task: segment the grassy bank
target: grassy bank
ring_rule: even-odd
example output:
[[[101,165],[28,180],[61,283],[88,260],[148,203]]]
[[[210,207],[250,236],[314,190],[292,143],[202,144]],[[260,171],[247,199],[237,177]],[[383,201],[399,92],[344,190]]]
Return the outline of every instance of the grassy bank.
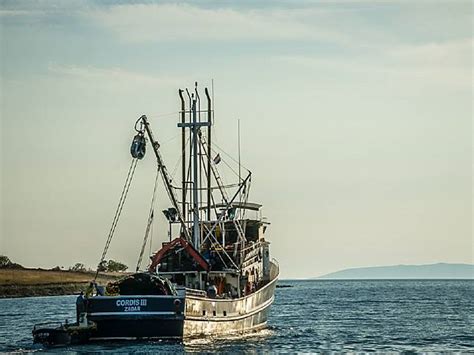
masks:
[[[90,281],[94,278],[95,272],[85,272],[57,271],[37,269],[0,269],[0,298],[11,297],[48,296],[75,294],[85,289]],[[98,284],[105,284],[110,281],[115,280],[123,275],[119,273],[109,274],[100,273],[97,279]]]

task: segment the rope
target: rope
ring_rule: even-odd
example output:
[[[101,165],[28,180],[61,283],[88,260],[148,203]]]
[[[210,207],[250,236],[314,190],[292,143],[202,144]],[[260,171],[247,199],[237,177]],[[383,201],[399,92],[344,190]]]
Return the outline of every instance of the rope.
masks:
[[[138,160],[139,159],[133,158],[128,171],[127,176],[121,195],[114,217],[106,242],[101,258],[99,262],[96,274],[94,280],[95,281],[98,275],[99,271],[99,267],[105,259],[107,252],[109,247],[117,225],[128,193]]]
[[[151,257],[152,253],[153,237],[154,230],[153,228],[153,224],[152,222],[150,231],[149,246],[149,254]]]
[[[153,222],[154,216],[154,205],[156,194],[156,190],[157,188],[160,168],[159,165],[157,168],[152,197],[149,214],[148,218],[147,225],[141,250],[138,260],[136,268],[137,273],[138,272],[141,265],[146,245],[148,240],[148,236],[150,235],[150,230]]]

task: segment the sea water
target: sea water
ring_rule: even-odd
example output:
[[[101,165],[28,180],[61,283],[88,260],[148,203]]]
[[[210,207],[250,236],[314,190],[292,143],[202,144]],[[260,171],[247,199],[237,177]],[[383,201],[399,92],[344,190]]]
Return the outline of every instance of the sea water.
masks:
[[[451,351],[474,352],[474,280],[429,280],[325,281],[314,280],[302,281],[283,281],[278,284],[292,287],[277,288],[268,323],[267,329],[243,336],[208,338],[200,338],[184,342],[146,341],[102,343],[54,349],[45,349],[39,345],[33,345],[31,332],[34,324],[47,321],[62,322],[66,319],[73,321],[75,317],[75,296],[70,296],[0,299],[0,352],[18,351],[93,352],[225,352],[317,352],[325,351],[376,352],[440,352]]]

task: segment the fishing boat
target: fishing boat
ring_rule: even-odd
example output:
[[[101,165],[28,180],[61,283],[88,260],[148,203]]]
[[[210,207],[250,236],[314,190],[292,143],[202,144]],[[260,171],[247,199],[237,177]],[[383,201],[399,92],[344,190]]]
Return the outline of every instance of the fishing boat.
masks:
[[[150,144],[157,162],[156,176],[146,228],[135,273],[126,276],[118,281],[97,287],[98,292],[94,295],[87,291],[83,306],[77,308],[79,322],[61,326],[60,333],[70,335],[60,337],[70,343],[99,340],[163,338],[181,339],[191,337],[237,334],[265,328],[279,273],[278,263],[271,257],[266,231],[270,224],[262,214],[262,205],[249,201],[252,173],[243,167],[239,160],[232,159],[237,169],[232,169],[223,156],[223,152],[215,148],[212,139],[214,113],[210,91],[205,89],[206,108],[201,111],[201,99],[196,82],[194,90],[185,89],[178,92],[181,105],[177,127],[181,132],[181,184],[175,185],[160,151],[160,145],[153,133],[149,119],[143,114],[135,123],[135,134],[131,147],[132,162],[99,265],[103,264],[129,190],[137,164],[146,154],[146,145]],[[159,250],[151,254],[149,264],[145,270],[140,270],[145,249],[149,241],[155,214],[155,195],[160,176],[169,199],[170,207],[162,212],[168,223],[167,239]],[[32,332],[38,342],[53,342],[59,329],[41,327]],[[227,166],[235,172],[237,182],[228,184],[220,175],[220,166]]]

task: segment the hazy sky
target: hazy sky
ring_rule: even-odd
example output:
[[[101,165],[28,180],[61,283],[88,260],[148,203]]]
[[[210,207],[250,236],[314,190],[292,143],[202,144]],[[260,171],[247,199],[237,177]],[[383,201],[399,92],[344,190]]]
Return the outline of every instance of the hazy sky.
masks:
[[[283,277],[310,277],[348,267],[439,262],[473,262],[472,201],[472,1],[363,2],[351,1],[297,1],[143,2],[47,1],[2,1],[0,6],[1,74],[1,207],[0,253],[28,267],[69,266],[79,261],[94,267],[99,260],[130,161],[129,148],[135,120],[142,114],[148,114],[170,169],[176,164],[179,147],[177,120],[179,105],[177,90],[199,81],[202,87],[215,81],[216,142],[230,153],[237,152],[237,118],[241,121],[243,163],[253,171],[252,201],[264,203],[264,212],[272,223],[267,236],[272,242],[272,255],[279,260]],[[108,256],[134,267],[144,233],[154,176],[155,159],[149,154],[138,166],[136,177]],[[153,231],[156,249],[166,237],[166,224],[162,218]],[[160,208],[167,206],[166,194],[160,189]]]

